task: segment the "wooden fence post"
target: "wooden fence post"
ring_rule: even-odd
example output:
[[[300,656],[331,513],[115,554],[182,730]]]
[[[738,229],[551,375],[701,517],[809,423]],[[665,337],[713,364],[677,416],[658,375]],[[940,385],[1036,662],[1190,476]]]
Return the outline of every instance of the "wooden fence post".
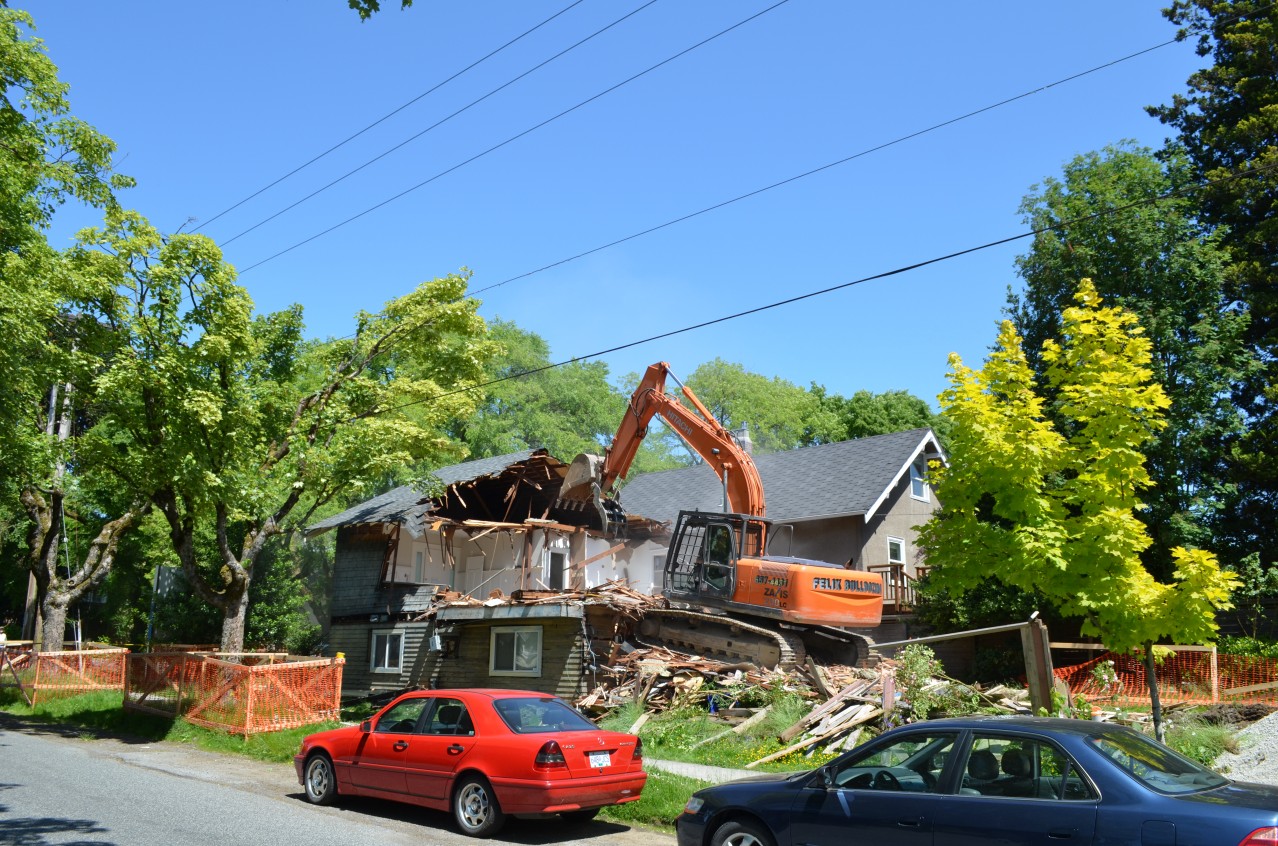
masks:
[[[1037,611],[1020,630],[1026,670],[1027,685],[1030,693],[1031,708],[1036,714],[1041,709],[1050,714],[1052,709],[1053,671],[1047,630],[1045,624],[1037,618]]]

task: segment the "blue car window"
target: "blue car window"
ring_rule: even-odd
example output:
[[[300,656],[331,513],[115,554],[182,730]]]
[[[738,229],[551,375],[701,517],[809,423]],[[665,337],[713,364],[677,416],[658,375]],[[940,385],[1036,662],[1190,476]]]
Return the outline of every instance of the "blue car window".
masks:
[[[1092,799],[1096,796],[1075,762],[1053,744],[1034,738],[978,733],[973,738],[960,787],[960,793],[968,795],[1067,801]]]
[[[955,743],[956,735],[951,733],[932,733],[922,732],[907,735],[892,743],[863,752],[855,752],[850,756],[830,764],[826,773],[832,787],[849,789],[936,793],[947,758]]]
[[[1089,738],[1090,742],[1121,770],[1155,791],[1169,794],[1188,793],[1213,789],[1228,783],[1227,779],[1166,747],[1133,731],[1110,734]]]

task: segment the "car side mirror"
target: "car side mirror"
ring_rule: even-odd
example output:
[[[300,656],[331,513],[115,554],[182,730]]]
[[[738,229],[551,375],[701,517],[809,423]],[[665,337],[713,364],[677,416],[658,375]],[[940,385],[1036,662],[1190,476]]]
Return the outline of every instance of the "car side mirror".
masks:
[[[835,773],[832,767],[826,766],[819,769],[817,781],[817,785],[824,789],[828,790],[837,787],[835,779]]]
[[[372,723],[371,719],[367,719],[362,721],[359,727],[361,732],[365,734],[372,732]]]

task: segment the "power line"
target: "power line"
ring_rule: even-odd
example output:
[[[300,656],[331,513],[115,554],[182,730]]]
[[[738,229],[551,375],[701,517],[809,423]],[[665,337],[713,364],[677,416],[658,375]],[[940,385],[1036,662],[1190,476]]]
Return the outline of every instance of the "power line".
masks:
[[[1182,39],[1177,37],[1125,55],[968,112],[942,121],[792,176],[625,236],[490,285],[467,292],[466,297],[475,296],[572,262],[618,245],[631,241],[823,172],[868,155],[941,129],[1131,60],[1168,46]],[[245,269],[251,269],[284,253],[279,253]]]
[[[582,3],[585,0],[577,0],[489,53],[364,127],[331,147],[220,212],[192,230],[195,232],[296,174],[373,128],[489,59]]]
[[[642,5],[552,56],[427,127],[332,181],[221,243],[225,246],[324,192],[376,162],[414,141],[508,87],[598,36],[654,4],[658,0],[649,0]]]
[[[477,154],[326,229],[240,270],[243,274],[328,234],[425,186],[444,176],[457,170],[607,95],[673,61],[719,38],[785,4],[790,0],[780,0],[772,5],[722,30],[547,119]]]
[[[471,386],[456,389],[370,413],[362,416],[377,416],[436,401],[454,395],[478,390],[507,381],[522,378],[571,364],[598,358],[638,346],[760,313],[842,290],[868,282],[887,278],[1048,232],[1067,229],[1075,225],[1186,195],[1241,179],[1254,177],[1278,169],[1278,162],[1213,180],[1209,180],[1086,215],[1024,232],[856,279],[664,332],[601,350],[501,377]]]
[[[930,133],[1122,63],[1175,43],[1179,40],[1175,38],[1157,44],[974,110],[865,149],[842,158],[656,225],[571,256],[509,278],[469,293],[473,296],[572,262],[626,242],[631,241],[831,169],[860,158]]]

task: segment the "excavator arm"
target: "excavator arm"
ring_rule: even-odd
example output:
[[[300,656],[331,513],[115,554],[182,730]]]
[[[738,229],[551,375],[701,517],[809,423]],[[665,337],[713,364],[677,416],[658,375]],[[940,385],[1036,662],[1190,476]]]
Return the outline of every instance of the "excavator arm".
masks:
[[[632,396],[622,422],[605,456],[578,455],[570,468],[561,490],[561,498],[567,500],[587,500],[596,492],[605,496],[611,493],[617,481],[627,474],[654,416],[659,416],[713,469],[724,485],[728,511],[760,517],[765,515],[765,501],[761,481],[754,462],[729,431],[716,421],[711,413],[689,388],[678,382],[664,361],[650,366]],[[674,379],[693,408],[687,408],[675,397],[665,393],[666,378]]]

